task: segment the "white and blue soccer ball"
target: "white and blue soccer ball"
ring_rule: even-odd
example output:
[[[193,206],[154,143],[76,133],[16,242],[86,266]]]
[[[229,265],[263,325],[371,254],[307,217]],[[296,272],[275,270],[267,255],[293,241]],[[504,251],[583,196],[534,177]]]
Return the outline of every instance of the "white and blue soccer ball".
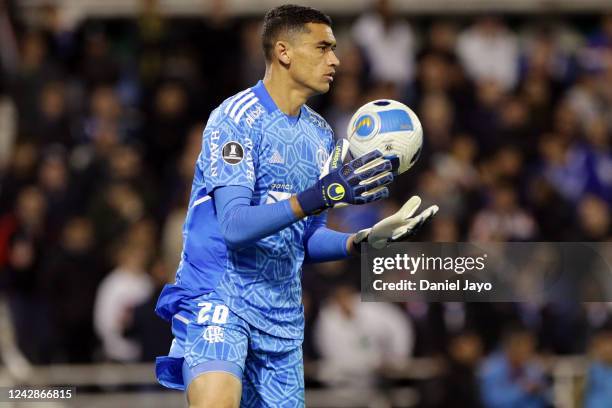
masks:
[[[412,167],[419,157],[423,142],[423,133],[421,124],[416,114],[404,104],[394,100],[383,99],[370,102],[359,108],[352,117],[348,125],[347,134],[352,156],[356,158],[376,149],[380,150],[385,157],[396,155],[399,159],[399,174],[403,173]]]

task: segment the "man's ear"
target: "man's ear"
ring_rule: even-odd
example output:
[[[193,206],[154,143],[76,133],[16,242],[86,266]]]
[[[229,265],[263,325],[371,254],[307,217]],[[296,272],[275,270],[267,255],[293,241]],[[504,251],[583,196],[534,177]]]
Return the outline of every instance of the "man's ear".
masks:
[[[282,64],[286,65],[290,64],[291,60],[291,52],[290,47],[287,41],[277,41],[274,48],[276,56]]]

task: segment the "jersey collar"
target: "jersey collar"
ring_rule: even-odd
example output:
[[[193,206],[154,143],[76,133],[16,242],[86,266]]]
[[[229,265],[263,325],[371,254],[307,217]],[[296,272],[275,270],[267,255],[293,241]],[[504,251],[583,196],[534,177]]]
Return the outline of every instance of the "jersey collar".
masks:
[[[278,108],[269,94],[264,85],[262,80],[259,80],[256,85],[251,89],[255,94],[268,113],[271,113],[277,110]]]
[[[259,101],[269,113],[275,112],[276,110],[280,110],[271,97],[268,92],[264,85],[262,80],[259,80],[255,86],[251,88],[255,94]],[[304,106],[302,106],[298,115],[294,116],[287,115],[283,113],[289,122],[293,125],[299,120],[300,116],[304,114]]]

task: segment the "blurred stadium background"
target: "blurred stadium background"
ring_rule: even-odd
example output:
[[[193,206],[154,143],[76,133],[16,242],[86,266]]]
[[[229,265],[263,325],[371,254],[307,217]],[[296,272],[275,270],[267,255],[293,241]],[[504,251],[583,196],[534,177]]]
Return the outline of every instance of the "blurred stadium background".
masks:
[[[258,34],[263,13],[279,1],[121,0],[0,0],[0,384],[77,385],[76,407],[184,407],[183,394],[165,391],[155,384],[152,359],[166,353],[170,340],[169,327],[152,313],[161,285],[172,280],[181,248],[181,228],[202,130],[211,109],[229,96],[261,79],[264,67]],[[304,1],[332,15],[341,64],[331,92],[310,102],[343,137],[349,117],[362,103],[382,97],[401,100],[416,110],[424,126],[425,151],[417,165],[394,186],[392,201],[333,213],[330,222],[337,228],[351,232],[369,226],[415,192],[421,195],[425,205],[438,204],[442,211],[418,238],[424,241],[609,241],[612,237],[612,4],[608,1],[469,0],[387,1]],[[612,303],[584,303],[572,298],[549,304],[408,303],[404,304],[359,303],[359,263],[336,262],[304,268],[304,302],[307,319],[305,354],[308,407],[612,407]]]

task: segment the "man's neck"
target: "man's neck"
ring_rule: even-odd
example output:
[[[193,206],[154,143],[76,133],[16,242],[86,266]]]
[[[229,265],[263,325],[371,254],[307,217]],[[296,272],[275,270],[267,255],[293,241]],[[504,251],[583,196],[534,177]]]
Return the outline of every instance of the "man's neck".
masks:
[[[298,85],[281,71],[276,71],[274,67],[268,67],[264,76],[263,83],[270,96],[278,108],[284,113],[291,116],[295,116],[299,114],[301,107],[306,103],[307,99],[311,96],[311,92]]]

